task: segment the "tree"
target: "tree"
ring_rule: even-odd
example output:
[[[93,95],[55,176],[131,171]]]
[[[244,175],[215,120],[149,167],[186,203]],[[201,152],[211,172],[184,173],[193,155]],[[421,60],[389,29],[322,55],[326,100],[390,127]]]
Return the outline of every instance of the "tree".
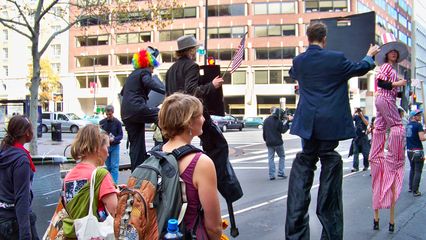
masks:
[[[50,101],[58,101],[57,96],[53,97],[53,93],[58,93],[61,88],[60,79],[58,75],[54,72],[49,60],[45,59],[40,59],[40,77],[41,79],[39,89],[39,100],[43,106],[43,110],[47,107]],[[31,89],[31,79],[33,78],[32,69],[33,69],[32,64],[29,64],[29,70],[30,74],[28,78],[30,80],[27,85]]]
[[[145,0],[140,1],[128,0],[54,0],[47,1],[43,0],[34,1],[10,0],[4,0],[0,6],[0,12],[8,12],[7,16],[3,15],[0,16],[0,24],[14,31],[27,38],[31,41],[32,65],[32,74],[30,90],[30,120],[33,125],[34,132],[36,132],[37,122],[37,116],[38,94],[41,77],[41,58],[54,38],[58,35],[67,31],[79,23],[97,21],[97,25],[103,26],[116,27],[132,25],[134,26],[163,28],[171,22],[170,18],[162,19],[162,16],[170,16],[172,9],[180,7],[177,0],[159,0],[155,1]],[[41,40],[41,27],[49,21],[49,15],[54,16],[63,21],[63,27],[54,32],[43,42]],[[37,139],[35,133],[33,139],[30,144],[30,152],[37,155]]]

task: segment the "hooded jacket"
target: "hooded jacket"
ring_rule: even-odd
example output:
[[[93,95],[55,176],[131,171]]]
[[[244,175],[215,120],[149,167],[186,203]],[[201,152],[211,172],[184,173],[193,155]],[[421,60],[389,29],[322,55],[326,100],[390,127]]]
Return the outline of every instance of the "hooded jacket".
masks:
[[[31,239],[30,220],[31,204],[33,196],[31,188],[31,181],[32,183],[34,173],[32,172],[27,154],[24,150],[13,146],[9,146],[0,151],[0,220],[17,219],[19,227],[19,233],[20,239]]]
[[[283,144],[282,134],[284,134],[289,128],[289,121],[283,123],[276,115],[272,115],[270,116],[264,120],[263,127],[263,138],[267,146],[275,147]]]

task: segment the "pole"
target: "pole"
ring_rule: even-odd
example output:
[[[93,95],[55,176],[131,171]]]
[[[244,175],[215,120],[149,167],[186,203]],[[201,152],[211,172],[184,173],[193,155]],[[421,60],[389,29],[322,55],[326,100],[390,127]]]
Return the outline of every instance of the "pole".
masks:
[[[94,107],[93,111],[95,114],[96,110],[96,90],[97,86],[96,81],[97,83],[96,78],[96,71],[95,69],[96,59],[97,58],[93,57],[93,75],[94,73],[93,82],[93,94],[94,92],[93,97]]]
[[[206,0],[205,7],[205,37],[204,35],[205,39],[204,47],[205,51],[204,60],[204,65],[207,65],[207,51],[208,47],[207,49],[208,37],[208,0]]]

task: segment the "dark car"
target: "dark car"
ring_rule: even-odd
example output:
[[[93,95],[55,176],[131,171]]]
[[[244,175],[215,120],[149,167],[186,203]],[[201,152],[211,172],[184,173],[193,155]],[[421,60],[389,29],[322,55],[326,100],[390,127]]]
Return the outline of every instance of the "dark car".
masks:
[[[213,121],[222,131],[222,132],[226,132],[229,129],[238,129],[240,132],[244,127],[244,123],[236,118],[230,115],[223,116],[218,116],[212,115],[211,117]]]
[[[263,128],[263,118],[261,117],[249,117],[245,119],[244,118],[244,123],[245,127],[253,127],[261,129]]]

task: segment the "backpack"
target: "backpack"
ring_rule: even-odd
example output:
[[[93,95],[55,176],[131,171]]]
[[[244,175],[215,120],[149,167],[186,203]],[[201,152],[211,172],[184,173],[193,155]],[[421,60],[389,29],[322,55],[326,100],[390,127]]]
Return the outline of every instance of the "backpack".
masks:
[[[173,153],[166,153],[159,150],[162,146],[158,146],[149,152],[151,156],[135,169],[129,178],[126,187],[122,189],[118,196],[118,203],[116,215],[114,222],[115,239],[148,239],[150,240],[159,239],[165,234],[167,226],[167,221],[171,218],[178,219],[178,223],[180,224],[185,214],[187,204],[185,184],[180,177],[177,161],[183,157],[191,153],[201,152],[203,151],[189,144],[171,151]]]

